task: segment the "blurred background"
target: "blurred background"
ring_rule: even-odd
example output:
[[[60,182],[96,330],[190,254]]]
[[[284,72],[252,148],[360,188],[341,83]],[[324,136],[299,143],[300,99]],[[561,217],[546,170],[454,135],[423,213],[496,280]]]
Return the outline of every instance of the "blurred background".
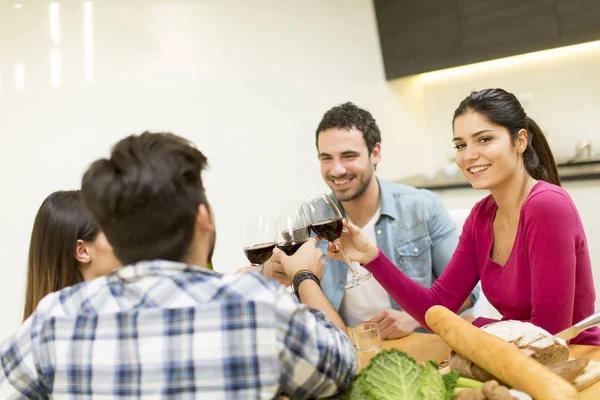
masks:
[[[434,189],[456,216],[488,194],[471,189],[453,166],[451,119],[456,106],[472,90],[499,86],[518,95],[528,113],[544,128],[560,165],[565,187],[577,203],[587,232],[597,283],[600,277],[600,220],[596,211],[600,192],[600,4],[595,0],[417,0],[413,1],[331,0],[194,0],[0,1],[0,115],[2,191],[0,213],[0,244],[2,251],[0,290],[0,340],[13,331],[20,322],[24,295],[27,251],[34,216],[43,199],[54,190],[79,188],[81,175],[92,161],[108,154],[111,145],[126,135],[147,130],[167,130],[192,140],[209,158],[210,170],[204,175],[208,194],[217,215],[218,236],[213,266],[224,273],[249,265],[242,250],[245,223],[250,215],[274,215],[280,202],[306,199],[327,189],[320,176],[315,144],[315,130],[325,110],[348,100],[372,112],[381,128],[383,156],[378,173],[382,178]]]

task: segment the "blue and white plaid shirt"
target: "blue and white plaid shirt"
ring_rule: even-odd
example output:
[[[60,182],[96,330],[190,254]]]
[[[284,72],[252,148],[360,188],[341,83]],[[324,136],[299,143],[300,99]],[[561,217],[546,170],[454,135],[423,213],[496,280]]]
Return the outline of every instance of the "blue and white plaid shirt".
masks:
[[[295,399],[331,396],[349,384],[355,372],[356,360],[351,341],[327,320],[322,313],[302,305],[279,284],[255,273],[222,276],[206,269],[168,261],[150,261],[122,268],[104,277],[50,294],[43,299],[35,312],[16,333],[0,346],[0,399],[32,398],[109,399],[205,399],[276,398],[283,394]]]

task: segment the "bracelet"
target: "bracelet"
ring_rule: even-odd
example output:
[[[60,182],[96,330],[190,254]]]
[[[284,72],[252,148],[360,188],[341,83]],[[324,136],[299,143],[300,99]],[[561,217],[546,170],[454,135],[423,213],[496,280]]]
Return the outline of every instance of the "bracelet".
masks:
[[[301,282],[308,279],[315,281],[320,289],[320,281],[315,274],[308,270],[301,270],[295,274],[292,280],[292,288],[294,293],[300,302],[300,297],[298,289]]]

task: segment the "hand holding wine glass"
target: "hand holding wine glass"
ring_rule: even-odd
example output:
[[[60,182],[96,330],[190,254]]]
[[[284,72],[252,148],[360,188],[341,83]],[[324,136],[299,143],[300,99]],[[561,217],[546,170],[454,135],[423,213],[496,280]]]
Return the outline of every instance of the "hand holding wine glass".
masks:
[[[375,245],[368,240],[360,228],[343,218],[343,227],[345,228],[342,233],[341,239],[341,243],[349,260],[361,264],[365,264],[369,262],[377,256],[379,251],[376,245]],[[344,260],[344,257],[340,251],[340,246],[333,242],[329,242],[326,257],[339,260]]]
[[[303,243],[293,256],[289,256],[283,251],[278,249],[274,253],[272,259],[273,263],[279,263],[282,265],[286,275],[292,279],[299,271],[306,270],[310,271],[319,279],[321,279],[323,275],[323,267],[324,263],[321,250],[316,247],[316,240],[312,238]]]
[[[307,202],[305,208],[311,224],[311,229],[321,238],[329,241],[339,248],[342,256],[346,262],[353,276],[346,286],[347,289],[360,285],[372,277],[370,273],[363,275],[358,273],[345,253],[344,247],[340,240],[342,235],[343,227],[342,217],[341,213],[333,201],[325,193]]]

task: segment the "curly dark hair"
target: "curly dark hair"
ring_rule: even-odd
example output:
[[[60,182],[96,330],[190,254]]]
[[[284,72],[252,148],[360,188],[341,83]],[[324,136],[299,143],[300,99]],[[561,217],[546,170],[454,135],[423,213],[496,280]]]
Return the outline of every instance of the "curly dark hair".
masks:
[[[327,111],[320,122],[316,131],[316,144],[318,149],[318,138],[320,133],[331,128],[344,128],[349,130],[353,128],[361,131],[367,146],[369,154],[371,154],[376,144],[381,142],[381,136],[379,128],[370,112],[360,108],[351,102],[346,102]]]

